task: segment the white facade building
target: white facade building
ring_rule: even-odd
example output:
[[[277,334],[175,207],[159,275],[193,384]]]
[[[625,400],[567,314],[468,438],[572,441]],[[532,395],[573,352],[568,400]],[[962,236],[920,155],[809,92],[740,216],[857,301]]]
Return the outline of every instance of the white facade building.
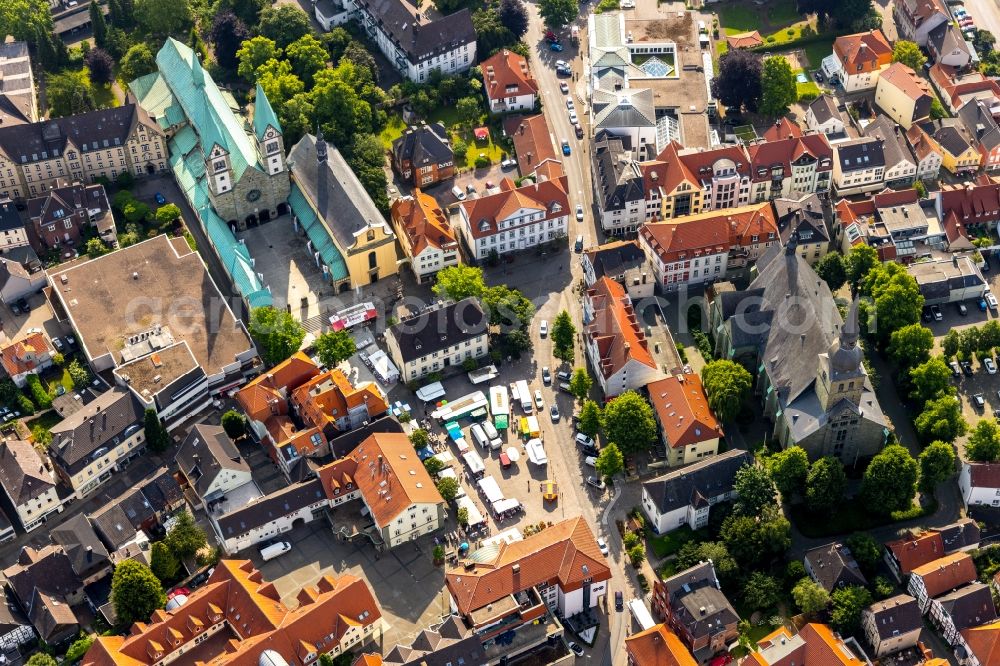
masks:
[[[985,506],[1000,507],[1000,463],[980,463],[964,462],[960,473],[959,481],[963,502],[966,508],[973,506]]]

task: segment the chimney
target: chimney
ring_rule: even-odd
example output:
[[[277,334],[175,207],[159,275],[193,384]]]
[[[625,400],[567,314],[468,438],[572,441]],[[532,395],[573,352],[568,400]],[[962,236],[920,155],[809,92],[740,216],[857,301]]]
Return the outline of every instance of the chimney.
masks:
[[[87,562],[91,562],[93,558],[93,551],[92,546],[87,546],[86,549],[86,556]]]

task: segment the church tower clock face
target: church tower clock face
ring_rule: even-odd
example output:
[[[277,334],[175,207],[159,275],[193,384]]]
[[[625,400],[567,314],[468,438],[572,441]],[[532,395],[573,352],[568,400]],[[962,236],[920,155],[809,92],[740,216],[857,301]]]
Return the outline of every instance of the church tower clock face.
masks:
[[[256,189],[251,189],[246,195],[246,199],[250,202],[254,202],[261,198],[261,194],[260,190]]]

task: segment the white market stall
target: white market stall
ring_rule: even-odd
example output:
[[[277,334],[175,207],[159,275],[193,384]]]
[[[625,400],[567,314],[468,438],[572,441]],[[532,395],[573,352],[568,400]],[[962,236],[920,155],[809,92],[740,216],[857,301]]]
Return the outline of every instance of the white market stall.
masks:
[[[445,450],[438,453],[432,456],[448,468],[455,462],[455,458],[453,454],[449,451]]]
[[[504,496],[497,482],[493,476],[486,476],[478,481],[478,485],[480,490],[484,495],[488,503],[494,504],[503,500]]]
[[[381,382],[388,384],[394,383],[399,380],[399,370],[389,358],[384,351],[378,350],[377,352],[367,357],[367,365]]]
[[[457,498],[456,503],[459,508],[466,508],[468,515],[468,524],[470,528],[475,528],[485,523],[485,518],[474,503],[468,496]]]
[[[517,512],[521,509],[521,504],[516,498],[506,498],[492,503],[492,508],[495,515],[499,517]]]
[[[416,391],[416,396],[424,402],[429,402],[445,396],[446,392],[441,382],[434,382],[421,388]]]
[[[485,465],[480,455],[475,450],[469,450],[467,453],[463,454],[463,458],[466,464],[469,468],[470,473],[473,477],[477,477],[485,472]]]
[[[542,466],[547,465],[548,460],[541,439],[530,439],[526,445],[528,460],[537,465]]]

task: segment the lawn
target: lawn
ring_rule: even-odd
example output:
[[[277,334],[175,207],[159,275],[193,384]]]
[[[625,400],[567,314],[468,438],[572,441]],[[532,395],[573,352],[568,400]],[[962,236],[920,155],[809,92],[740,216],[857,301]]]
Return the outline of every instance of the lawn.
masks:
[[[112,90],[110,85],[103,85],[95,83],[91,85],[92,92],[97,108],[112,108],[120,105]]]
[[[802,47],[809,62],[810,68],[815,69],[820,68],[822,59],[832,54],[834,37],[829,37],[828,39],[820,40],[806,45]]]
[[[660,558],[675,554],[679,551],[684,544],[693,541],[701,542],[708,538],[707,530],[692,531],[688,526],[684,527],[662,535],[653,535],[651,532],[648,537],[648,541],[651,548],[656,557]]]
[[[728,4],[718,8],[719,20],[724,29],[725,34],[730,35],[758,30],[765,35],[770,30],[781,32],[791,24],[802,21],[802,16],[797,12],[795,0],[779,0],[766,7],[766,20],[761,15],[761,8],[749,3],[745,4]]]
[[[443,122],[448,129],[453,146],[458,139],[464,140],[469,147],[464,155],[456,155],[456,164],[460,166],[473,165],[478,154],[483,153],[494,163],[499,162],[504,154],[503,148],[492,140],[492,131],[490,142],[482,144],[475,141],[471,131],[458,129],[458,119],[455,109],[448,107],[436,110],[432,116],[427,119],[427,123]],[[385,150],[391,150],[393,142],[403,134],[407,127],[400,115],[391,115],[387,124],[380,134],[380,139]]]
[[[807,73],[806,76],[811,79],[804,83],[796,81],[797,94],[800,99],[802,96],[810,94],[818,97],[822,92],[817,84],[816,84]],[[796,76],[805,72],[801,68],[792,72]]]
[[[47,430],[49,430],[63,420],[63,418],[56,410],[52,409],[41,415],[25,422],[25,426],[30,430],[36,425],[40,425]]]
[[[67,370],[63,367],[61,374],[47,373],[44,378],[47,389],[52,395],[56,394],[57,386],[61,384],[67,392],[71,392],[74,388],[72,380]]]
[[[772,26],[792,23],[801,20],[801,16],[798,11],[795,0],[778,0],[780,1],[768,7],[767,11],[768,21]]]
[[[738,4],[729,4],[719,7],[718,11],[720,23],[724,28],[725,34],[729,35],[742,33],[751,31],[760,28],[759,13],[755,7]]]

